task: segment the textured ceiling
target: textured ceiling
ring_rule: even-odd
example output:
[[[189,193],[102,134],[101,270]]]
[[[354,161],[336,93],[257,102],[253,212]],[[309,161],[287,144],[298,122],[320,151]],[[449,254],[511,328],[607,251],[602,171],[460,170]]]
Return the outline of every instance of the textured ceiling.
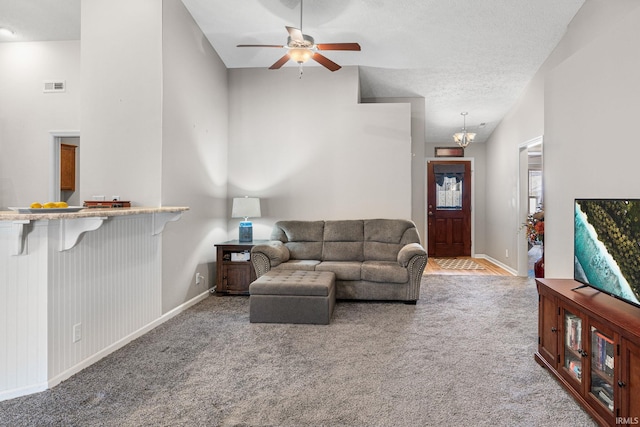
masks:
[[[80,39],[80,0],[0,0],[0,28],[7,28],[15,32],[15,37],[11,38],[0,35],[0,42],[15,41],[33,41],[76,40]]]
[[[426,138],[428,143],[450,144],[451,134],[463,126],[460,112],[468,111],[467,128],[478,133],[477,142],[485,140],[519,97],[525,87],[565,33],[567,26],[585,0],[306,0],[303,5],[302,29],[319,43],[359,42],[362,52],[324,52],[325,56],[342,65],[358,65],[361,71],[361,94],[363,98],[396,97],[425,97]],[[271,48],[237,48],[236,44],[286,44],[286,25],[300,28],[300,0],[182,0],[228,68],[268,67],[283,55],[283,51]],[[0,0],[0,26],[11,26],[23,40],[61,40],[79,38],[80,0]]]

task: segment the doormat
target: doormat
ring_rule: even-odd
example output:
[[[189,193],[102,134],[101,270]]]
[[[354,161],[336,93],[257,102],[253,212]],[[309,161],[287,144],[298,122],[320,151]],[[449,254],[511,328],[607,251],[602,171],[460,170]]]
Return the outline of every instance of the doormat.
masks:
[[[446,269],[469,270],[481,270],[485,269],[483,266],[470,259],[444,258],[434,259],[434,260],[441,268]]]

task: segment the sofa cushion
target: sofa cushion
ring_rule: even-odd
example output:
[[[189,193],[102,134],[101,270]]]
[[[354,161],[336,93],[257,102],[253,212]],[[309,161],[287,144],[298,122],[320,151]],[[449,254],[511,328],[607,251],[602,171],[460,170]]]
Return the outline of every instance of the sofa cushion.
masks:
[[[282,263],[272,269],[291,270],[296,270],[311,271],[315,270],[317,265],[321,263],[319,260],[292,260]]]
[[[342,221],[327,221],[325,222],[323,239],[324,243],[322,259],[328,261],[364,261],[363,249],[364,231],[362,220],[344,220]]]
[[[412,243],[421,243],[414,222],[407,220],[373,219],[371,220],[364,220],[364,260],[391,261],[397,261],[398,252],[405,244]]]
[[[290,251],[290,259],[305,259],[320,260],[322,256],[323,239],[324,221],[280,221],[275,224],[270,240],[281,240]]]
[[[394,261],[366,261],[362,263],[361,277],[364,280],[376,282],[405,283],[409,281],[409,277],[408,270]]]
[[[361,280],[361,269],[362,263],[357,261],[353,262],[349,261],[323,261],[315,267],[316,271],[329,271],[334,272],[336,276],[336,280]]]
[[[321,241],[316,242],[293,242],[285,243],[285,246],[289,249],[290,255],[291,260],[297,259],[298,260],[314,259],[319,260],[321,259],[322,249],[323,245]]]

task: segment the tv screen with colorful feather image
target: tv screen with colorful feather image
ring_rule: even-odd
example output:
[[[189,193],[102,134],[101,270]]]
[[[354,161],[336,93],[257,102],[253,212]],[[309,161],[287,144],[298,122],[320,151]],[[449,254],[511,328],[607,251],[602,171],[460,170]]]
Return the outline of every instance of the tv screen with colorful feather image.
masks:
[[[576,199],[574,213],[574,280],[597,289],[621,300],[640,307],[640,199]]]

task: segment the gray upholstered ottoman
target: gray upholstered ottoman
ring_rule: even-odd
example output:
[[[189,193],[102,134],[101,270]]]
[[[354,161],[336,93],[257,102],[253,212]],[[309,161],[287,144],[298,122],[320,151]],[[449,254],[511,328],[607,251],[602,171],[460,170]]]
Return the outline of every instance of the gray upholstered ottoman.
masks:
[[[334,272],[322,271],[271,270],[250,284],[250,323],[286,323],[309,324],[329,324],[335,304],[335,276]]]

